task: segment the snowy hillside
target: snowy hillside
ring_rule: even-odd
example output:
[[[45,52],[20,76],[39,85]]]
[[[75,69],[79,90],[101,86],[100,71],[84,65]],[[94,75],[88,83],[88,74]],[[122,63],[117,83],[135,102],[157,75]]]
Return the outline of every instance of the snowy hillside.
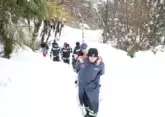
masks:
[[[0,58],[0,117],[54,117],[58,116],[63,117],[82,117],[77,97],[77,88],[74,83],[76,76],[72,69],[71,65],[69,66],[61,62],[57,63],[52,61],[48,55],[45,59],[40,52],[33,52],[28,48],[17,51],[19,52],[13,54],[11,60],[4,59]],[[97,47],[101,56],[102,56],[105,63],[105,75],[101,78],[100,109],[98,117],[165,117],[165,81],[164,76],[165,56],[165,52],[159,52],[155,57],[151,51],[143,52],[138,52],[135,59],[132,59],[127,56],[125,52],[115,49],[110,46],[99,43],[101,38],[101,31],[93,31],[87,30],[85,33],[85,42],[88,43],[89,47]],[[73,48],[76,41],[81,41],[81,30],[71,28],[66,26],[63,31],[61,39],[59,43],[62,46],[64,42],[68,42]]]

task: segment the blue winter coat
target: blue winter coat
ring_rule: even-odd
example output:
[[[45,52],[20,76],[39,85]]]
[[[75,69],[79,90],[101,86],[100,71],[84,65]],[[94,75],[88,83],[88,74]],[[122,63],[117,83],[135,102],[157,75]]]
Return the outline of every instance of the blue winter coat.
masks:
[[[83,87],[83,89],[87,91],[92,90],[99,87],[100,86],[99,82],[100,80],[100,76],[104,74],[104,64],[102,61],[98,66],[96,62],[94,63],[89,62],[88,57],[87,57],[82,60],[85,62],[81,63],[77,61],[76,66],[76,71],[78,74],[79,87]]]

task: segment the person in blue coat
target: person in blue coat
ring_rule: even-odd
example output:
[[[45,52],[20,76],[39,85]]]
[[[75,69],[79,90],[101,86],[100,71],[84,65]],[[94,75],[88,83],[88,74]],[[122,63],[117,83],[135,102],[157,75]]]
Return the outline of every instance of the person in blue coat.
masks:
[[[99,85],[100,79],[100,75],[101,77],[104,73],[104,64],[101,58],[99,57],[98,56],[98,50],[95,48],[90,48],[88,52],[87,57],[83,58],[81,58],[77,61],[76,66],[76,71],[78,74],[79,99],[81,105],[84,106],[85,106],[86,112],[86,113],[85,117],[96,117],[98,112],[99,104],[99,93],[100,83]],[[76,81],[75,83],[77,83]]]

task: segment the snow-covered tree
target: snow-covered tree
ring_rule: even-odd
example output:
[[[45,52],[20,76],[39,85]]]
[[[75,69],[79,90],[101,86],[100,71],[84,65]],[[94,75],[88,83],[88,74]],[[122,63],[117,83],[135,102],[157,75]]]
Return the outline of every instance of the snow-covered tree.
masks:
[[[35,42],[39,28],[41,24],[42,20],[49,20],[56,14],[57,10],[59,14],[64,14],[64,10],[59,8],[62,8],[62,6],[60,6],[63,2],[65,0],[0,0],[0,41],[4,48],[4,57],[10,58],[9,57],[9,56],[13,49],[15,44],[20,44],[18,45],[24,44],[31,47],[32,49],[36,48],[34,46],[36,45]],[[31,27],[32,25],[31,23],[33,20],[34,24],[33,28]],[[31,38],[30,39],[28,42],[27,37]],[[23,30],[26,28],[29,28],[25,31]],[[30,35],[25,35],[29,32]]]
[[[112,3],[108,0],[97,6],[97,7],[101,17],[102,17],[104,24],[103,26],[104,30],[103,36],[107,38],[104,38],[104,42],[112,41],[116,43],[115,46],[126,51],[130,51],[135,50],[135,51],[148,49],[156,46],[165,41],[161,40],[165,33],[164,34],[165,24],[165,13],[164,15],[165,9],[165,1],[163,0],[114,0]]]

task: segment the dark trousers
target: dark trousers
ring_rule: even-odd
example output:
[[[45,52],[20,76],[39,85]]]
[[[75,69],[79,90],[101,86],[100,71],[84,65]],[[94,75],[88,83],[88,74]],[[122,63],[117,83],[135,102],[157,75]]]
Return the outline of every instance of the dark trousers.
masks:
[[[84,88],[80,86],[79,87],[79,98],[80,104],[85,106],[88,117],[96,117],[97,113],[98,113],[99,103],[99,87],[98,87],[94,89],[89,91],[89,92],[84,90]]]
[[[78,60],[72,59],[72,65],[73,69],[75,69],[76,61]]]
[[[54,58],[53,56],[53,61],[60,61],[59,58],[59,56],[55,56]]]
[[[67,58],[63,59],[63,62],[69,64],[70,64],[70,59],[69,58],[65,59]]]

